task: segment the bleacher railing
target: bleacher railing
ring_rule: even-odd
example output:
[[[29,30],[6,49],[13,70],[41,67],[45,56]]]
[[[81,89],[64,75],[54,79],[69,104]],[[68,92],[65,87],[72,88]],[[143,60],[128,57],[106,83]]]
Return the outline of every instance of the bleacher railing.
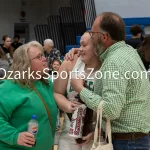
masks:
[[[63,55],[65,53],[65,49],[64,36],[62,30],[62,25],[61,20],[59,15],[50,15],[47,19],[48,24],[50,32],[51,38],[54,42],[55,47],[60,50],[61,54]]]
[[[35,36],[37,41],[43,45],[43,41],[46,39],[50,38],[50,32],[49,28],[47,24],[42,24],[44,25],[35,25],[34,28]]]
[[[65,46],[68,45],[73,45],[77,44],[76,40],[76,36],[82,36],[85,31],[86,31],[88,27],[91,27],[96,16],[96,14],[94,0],[70,0],[70,7],[60,7],[59,10],[59,15],[51,15],[47,18],[48,26],[47,24],[41,25],[35,25],[34,29],[36,38],[38,42],[39,41],[42,45],[44,40],[49,38],[53,40],[54,42],[55,47],[60,50],[62,55],[64,55],[66,51],[65,50]]]
[[[84,1],[82,0],[70,0],[70,5],[72,12],[74,25],[75,31],[75,35],[83,35],[83,34],[86,30],[86,26],[84,14],[85,10]]]
[[[62,31],[65,45],[71,45],[76,43],[76,41],[75,36],[76,36],[75,32],[75,28],[72,16],[72,12],[70,7],[60,7],[59,10],[60,17],[61,19]]]
[[[85,18],[86,26],[87,28],[92,27],[92,25],[96,17],[96,12],[94,0],[84,0],[85,12]]]

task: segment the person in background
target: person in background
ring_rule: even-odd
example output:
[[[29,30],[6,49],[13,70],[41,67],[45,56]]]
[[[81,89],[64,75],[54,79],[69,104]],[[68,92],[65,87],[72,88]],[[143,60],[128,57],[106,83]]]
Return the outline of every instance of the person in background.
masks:
[[[23,44],[19,42],[20,38],[20,36],[19,35],[15,35],[14,37],[14,41],[11,45],[14,49],[14,51],[20,46]]]
[[[54,59],[52,62],[52,71],[53,75],[57,76],[57,73],[61,65],[61,61],[58,59]]]
[[[54,47],[54,42],[50,39],[46,39],[44,42],[44,46],[43,47],[45,51],[44,53],[49,65],[49,68],[52,69],[52,67],[51,64],[52,66],[52,62],[55,58],[56,59],[60,60],[61,54],[59,50],[55,48]]]
[[[133,25],[132,27],[131,25],[130,31],[132,35],[132,38],[127,40],[126,39],[126,44],[130,45],[131,46],[136,49],[138,49],[143,39],[142,35],[143,31],[140,25]]]
[[[71,85],[70,82],[70,72],[76,72],[79,76],[84,73],[85,77],[85,81],[89,89],[92,91],[94,90],[95,80],[95,75],[96,71],[100,69],[101,63],[98,57],[95,52],[96,48],[94,43],[92,39],[91,40],[90,32],[85,32],[81,38],[80,43],[80,48],[78,49],[81,53],[81,57],[77,57],[72,61],[64,61],[61,66],[59,71],[59,75],[62,71],[67,73],[67,77],[65,78],[66,74],[62,77],[58,76],[60,77],[54,81],[54,92],[55,99],[59,107],[62,109],[67,105],[67,101],[69,101],[73,100],[78,93],[73,90]],[[64,115],[64,123],[63,127],[58,146],[58,150],[90,150],[91,148],[93,143],[92,138],[93,140],[93,132],[95,128],[95,121],[96,123],[95,112],[93,115],[91,119],[92,124],[89,124],[89,125],[91,129],[87,129],[89,130],[88,135],[84,136],[83,136],[82,140],[86,140],[85,141],[79,144],[76,143],[75,139],[71,137],[68,135],[70,127],[70,120],[66,112]],[[91,68],[93,69],[92,73],[90,69]]]
[[[61,61],[58,59],[54,59],[52,62],[52,67],[53,71],[58,71],[61,65]]]
[[[138,50],[138,52],[141,58],[146,69],[147,71],[149,69],[150,65],[150,35],[146,35],[148,36],[145,36]]]
[[[7,58],[5,54],[0,47],[0,78],[4,78],[6,76],[7,72],[9,69],[9,63]],[[4,69],[4,70],[3,71],[3,69]]]
[[[2,39],[3,40],[3,44],[1,44],[1,47],[4,52],[6,55],[8,59],[12,59],[13,58],[13,54],[14,50],[12,46],[11,45],[11,39],[8,35],[4,35]]]
[[[43,78],[44,74],[44,69],[48,68],[46,59],[43,54],[43,48],[41,44],[35,41],[33,41],[19,47],[14,53],[14,60],[11,66],[10,71],[14,71],[9,77],[8,79],[0,81],[0,142],[0,149],[3,150],[23,150],[21,149],[27,150],[31,149],[36,150],[52,150],[54,140],[54,136],[56,127],[57,111],[57,107],[54,99],[53,92],[53,85],[51,80]],[[36,115],[39,126],[38,127],[38,133],[36,139],[35,139],[34,135],[27,132],[28,124],[30,120],[32,115]],[[47,111],[50,111],[49,116]],[[20,76],[16,74],[20,73]],[[13,78],[10,80],[9,78]],[[32,74],[31,76],[30,71]]]

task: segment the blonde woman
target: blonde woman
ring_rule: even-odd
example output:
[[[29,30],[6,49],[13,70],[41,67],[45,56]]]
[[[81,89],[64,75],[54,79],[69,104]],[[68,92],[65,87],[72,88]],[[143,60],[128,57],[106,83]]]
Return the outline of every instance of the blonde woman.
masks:
[[[52,84],[51,80],[45,79],[43,77],[44,73],[44,69],[48,68],[47,64],[46,59],[43,55],[43,48],[38,42],[34,41],[20,47],[15,51],[13,56],[14,60],[12,65],[10,69],[12,71],[12,75],[10,76],[12,80],[5,80],[1,81],[0,86],[0,96],[1,94],[0,103],[0,149],[5,150],[17,150],[28,149],[32,148],[34,150],[52,150],[54,134],[56,126],[57,111],[57,107],[53,95]],[[36,140],[33,135],[28,132],[27,133],[28,123],[31,119],[31,115],[36,115],[39,126],[38,127],[38,132]],[[48,117],[47,111],[41,99],[46,102],[47,108],[50,112],[50,117]],[[30,75],[28,74],[30,70]]]
[[[65,76],[59,76],[59,78],[55,80],[54,85],[55,99],[59,107],[66,112],[68,112],[66,108],[68,105],[69,100],[74,99],[77,94],[72,88],[71,84],[70,83],[70,72],[76,72],[79,76],[84,74],[85,76],[85,81],[89,89],[92,91],[94,90],[95,72],[100,68],[101,64],[98,57],[97,57],[95,52],[96,48],[92,39],[90,35],[90,32],[85,32],[81,38],[80,42],[80,46],[81,45],[79,49],[80,53],[80,57],[76,56],[74,60],[72,61],[64,61],[61,66],[59,70],[59,75],[62,72],[66,71],[68,77],[66,79],[66,74],[61,74]],[[93,136],[94,126],[90,125],[91,128],[90,133],[82,138],[83,142],[79,144],[76,143],[75,139],[69,136],[70,120],[66,113],[65,112],[64,119],[64,123],[63,127],[58,146],[58,150],[90,150],[92,146],[93,140],[92,142]],[[93,114],[93,125],[96,121],[96,120]],[[93,72],[91,72],[91,69],[93,69]]]

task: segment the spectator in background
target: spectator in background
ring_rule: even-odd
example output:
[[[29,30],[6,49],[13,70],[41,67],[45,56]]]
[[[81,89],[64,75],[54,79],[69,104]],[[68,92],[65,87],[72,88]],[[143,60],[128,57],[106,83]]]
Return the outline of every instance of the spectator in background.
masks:
[[[58,71],[61,65],[61,61],[57,59],[54,59],[52,62],[52,71],[56,71],[52,73],[55,75],[57,75],[57,71]]]
[[[3,53],[2,49],[0,49],[0,80],[2,78],[6,75],[5,72],[6,71],[7,72],[9,68],[9,63],[4,52]],[[4,69],[4,70],[3,71],[3,69]]]
[[[2,44],[1,45],[2,50],[3,50],[7,57],[8,58],[10,59],[10,57],[13,58],[13,54],[14,50],[12,46],[11,45],[11,39],[8,35],[4,35],[2,39],[4,43]]]
[[[46,39],[44,42],[44,46],[43,47],[45,51],[45,56],[48,62],[50,70],[51,68],[52,70],[52,62],[55,58],[56,59],[60,60],[61,54],[59,50],[55,48],[54,49],[54,44],[52,40],[50,39]]]
[[[149,69],[150,63],[150,35],[149,35],[145,37],[144,38],[141,44],[139,50],[138,48],[138,52],[143,62],[146,69],[147,71]]]
[[[139,48],[140,44],[142,41],[142,33],[143,31],[140,25],[133,25],[132,27],[131,25],[130,31],[132,35],[132,38],[127,40],[126,39],[126,44],[128,44],[132,46],[132,47],[136,49]]]
[[[11,45],[14,49],[15,50],[20,46],[23,44],[19,42],[20,38],[20,36],[19,35],[15,35],[14,37],[14,41]]]

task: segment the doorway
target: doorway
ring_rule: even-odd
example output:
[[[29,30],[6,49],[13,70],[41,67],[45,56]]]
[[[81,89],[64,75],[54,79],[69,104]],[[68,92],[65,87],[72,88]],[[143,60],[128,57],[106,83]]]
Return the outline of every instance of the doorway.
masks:
[[[14,23],[14,35],[19,35],[20,37],[20,42],[24,44],[28,42],[29,42],[29,23]]]

